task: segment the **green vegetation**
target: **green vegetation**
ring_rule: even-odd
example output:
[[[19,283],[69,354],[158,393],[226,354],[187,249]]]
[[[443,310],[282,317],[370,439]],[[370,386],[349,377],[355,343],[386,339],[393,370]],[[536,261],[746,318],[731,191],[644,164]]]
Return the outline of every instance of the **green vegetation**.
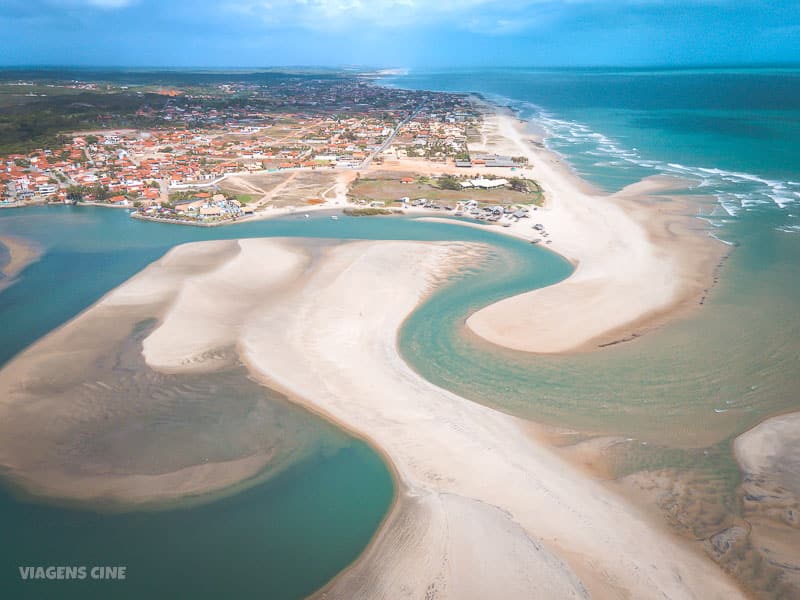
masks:
[[[197,193],[197,191],[181,191],[173,192],[169,194],[169,203],[173,205],[181,201],[192,199]]]
[[[18,103],[0,106],[0,153],[27,153],[37,148],[46,147],[54,148],[62,145],[68,140],[62,134],[88,128],[101,128],[129,126],[144,126],[152,122],[135,116],[136,111],[147,102],[164,102],[159,96],[128,93],[75,92],[61,88],[47,88],[50,95],[32,97],[22,96],[23,100]],[[28,90],[24,86],[17,92]]]
[[[254,201],[259,197],[255,194],[237,193],[235,196],[238,201],[244,205]]]
[[[461,188],[459,181],[455,177],[448,175],[442,177],[437,180],[437,185],[440,189],[451,190],[460,190]]]
[[[92,186],[84,186],[76,185],[67,187],[67,196],[70,200],[81,201],[87,199],[91,199],[98,202],[103,202],[107,200],[111,197],[111,193],[108,188],[99,184]]]
[[[403,211],[395,209],[375,208],[347,208],[343,211],[345,215],[357,217],[364,216],[385,216],[399,214],[403,214]]]
[[[543,202],[543,193],[535,181],[518,177],[509,180],[509,185],[503,188],[490,190],[470,188],[463,189],[459,183],[467,178],[450,175],[440,177],[428,177],[413,173],[375,172],[366,177],[357,178],[351,185],[347,195],[351,201],[367,203],[378,201],[384,202],[388,205],[406,196],[412,200],[422,198],[453,207],[460,201],[474,200],[481,204],[498,205],[523,205],[532,204],[541,206]],[[402,183],[403,179],[411,179],[413,183]],[[497,177],[492,174],[485,176],[490,179]]]

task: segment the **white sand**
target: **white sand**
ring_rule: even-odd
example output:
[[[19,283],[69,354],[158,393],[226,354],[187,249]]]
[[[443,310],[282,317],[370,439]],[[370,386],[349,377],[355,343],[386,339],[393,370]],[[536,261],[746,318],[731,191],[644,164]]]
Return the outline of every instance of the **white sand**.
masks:
[[[532,440],[523,421],[455,396],[423,380],[400,359],[396,346],[397,329],[439,277],[463,258],[481,249],[465,244],[402,242],[354,242],[330,247],[321,259],[315,259],[276,302],[267,293],[241,312],[236,325],[239,351],[255,374],[290,393],[294,399],[371,440],[391,461],[400,484],[399,498],[390,516],[365,555],[320,594],[327,598],[563,598],[592,596],[650,598],[735,598],[740,594],[715,565],[647,522],[636,510]],[[147,341],[150,364],[154,356],[199,355],[210,349],[204,336],[192,336],[195,347],[187,348],[181,332],[191,325],[172,311]],[[261,240],[259,244],[242,244],[240,254],[215,270],[215,277],[228,282],[247,275],[241,260],[285,253],[278,241]],[[195,313],[195,319],[226,319],[226,304],[202,303],[204,314]],[[205,279],[191,283],[196,294],[203,294],[203,285],[216,286]],[[294,273],[291,259],[279,263],[278,272]]]
[[[278,245],[262,239],[239,240],[240,252],[218,269],[185,279],[161,326],[143,342],[143,353],[148,364],[169,371],[187,371],[195,368],[209,371],[209,361],[206,355],[194,352],[196,348],[215,350],[233,345],[239,336],[239,324],[246,320],[255,298],[261,302],[266,298],[275,297],[297,277],[307,261],[305,256],[290,247]],[[210,314],[218,315],[212,319],[206,317]]]
[[[704,233],[687,231],[687,218],[680,219],[644,199],[675,184],[662,178],[654,178],[629,187],[612,196],[593,190],[570,172],[553,154],[530,143],[522,125],[510,115],[500,113],[486,117],[483,143],[478,149],[516,156],[528,156],[531,166],[518,174],[537,180],[545,192],[546,206],[504,229],[525,239],[540,238],[531,225],[540,222],[549,234],[549,247],[577,265],[574,272],[565,282],[498,302],[472,315],[466,323],[471,330],[492,343],[523,351],[546,353],[564,352],[614,341],[670,310],[697,301],[707,287],[723,249]]]
[[[736,438],[734,445],[734,451],[737,459],[744,472],[754,477],[771,477],[781,486],[800,494],[800,411],[768,419]]]

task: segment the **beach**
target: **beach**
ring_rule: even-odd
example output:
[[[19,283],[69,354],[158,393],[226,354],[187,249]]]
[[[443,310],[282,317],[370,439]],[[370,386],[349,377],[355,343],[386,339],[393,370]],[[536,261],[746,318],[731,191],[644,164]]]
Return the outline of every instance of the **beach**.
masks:
[[[328,247],[285,292],[281,302],[263,302],[238,323],[240,352],[252,373],[314,411],[372,442],[394,467],[400,486],[399,496],[382,530],[360,561],[320,593],[320,597],[365,598],[419,597],[431,592],[435,597],[530,597],[538,593],[566,597],[631,595],[637,597],[735,597],[739,594],[715,565],[647,523],[641,514],[578,471],[574,470],[531,438],[528,423],[465,400],[427,383],[405,365],[396,352],[396,332],[406,316],[442,277],[468,257],[478,256],[483,249],[462,244],[398,242],[355,242]],[[179,362],[190,364],[210,349],[203,339],[192,348],[164,334],[157,345],[167,369]],[[162,368],[151,352],[148,360],[153,368]],[[226,314],[213,309],[208,318]],[[168,318],[160,327],[172,327]],[[219,268],[218,277],[230,276]]]
[[[545,206],[503,229],[514,235],[539,242],[571,261],[576,267],[570,278],[555,285],[507,299],[480,310],[467,320],[467,327],[490,343],[525,352],[554,353],[595,349],[635,338],[672,315],[704,302],[713,283],[716,270],[729,248],[709,236],[706,225],[695,217],[697,206],[668,193],[688,186],[686,182],[662,176],[649,178],[613,194],[602,193],[577,177],[553,153],[543,148],[514,116],[501,109],[493,109],[485,118],[482,143],[475,149],[529,158],[529,167],[519,174],[536,180],[545,193]],[[539,222],[547,234],[545,238],[531,226]]]
[[[637,509],[552,453],[532,436],[530,423],[458,397],[425,381],[405,364],[397,352],[397,332],[407,315],[452,273],[479,259],[487,249],[479,244],[454,242],[314,242],[311,246],[288,240],[257,239],[180,245],[83,314],[23,353],[0,373],[5,415],[20,411],[19,380],[26,395],[35,392],[43,367],[79,381],[86,375],[74,363],[93,360],[96,350],[79,343],[107,339],[98,329],[122,316],[158,315],[158,323],[142,334],[141,348],[148,367],[158,373],[212,375],[225,365],[221,348],[234,348],[254,378],[373,444],[394,468],[399,495],[379,532],[361,559],[318,594],[326,598],[487,597],[527,598],[538,595],[561,597],[685,597],[730,598],[739,595],[718,567],[646,519]],[[52,405],[40,401],[24,411],[25,429],[40,431],[33,458],[26,440],[7,434],[0,456],[14,480],[38,493],[86,499],[92,496],[139,502],[221,489],[255,473],[271,460],[268,451],[245,453],[235,461],[185,462],[152,474],[101,472],[79,454],[71,464],[52,464],[45,439],[61,440],[91,416],[86,410],[109,411],[92,403],[60,407],[70,419],[53,419]],[[56,368],[65,346],[76,347],[69,368]],[[186,298],[208,298],[187,308]],[[2,419],[10,427],[19,427],[18,419]],[[118,326],[112,336],[125,337],[125,328]]]
[[[87,436],[101,439],[134,428],[119,447],[138,445],[139,423],[158,418],[158,403],[137,405],[133,419],[103,391],[117,388],[116,374],[90,367],[103,353],[135,353],[149,385],[166,385],[149,372],[164,377],[227,377],[240,361],[258,382],[370,443],[392,468],[399,490],[381,529],[360,559],[317,594],[320,598],[473,597],[685,597],[732,598],[741,594],[719,567],[639,508],[549,448],[534,424],[464,399],[423,380],[398,355],[397,334],[408,314],[452,275],[480,261],[489,248],[470,242],[338,242],[253,239],[180,245],[86,311],[21,354],[0,373],[6,432],[0,459],[11,481],[30,494],[90,503],[111,501],[121,506],[154,505],[217,494],[276,472],[301,451],[288,442],[268,445],[254,435],[232,452],[193,451],[189,438],[172,440],[171,459],[145,469],[146,457],[98,456],[96,448],[78,447],[63,455],[65,440]],[[486,114],[479,150],[529,158],[530,166],[518,173],[541,184],[546,204],[508,227],[491,230],[531,241],[543,234],[530,226],[540,222],[552,249],[574,264],[574,273],[563,282],[496,302],[471,315],[465,323],[472,333],[497,346],[534,353],[562,353],[595,349],[633,339],[670,318],[703,303],[727,247],[710,237],[688,202],[662,196],[686,184],[666,177],[648,179],[609,196],[590,187],[529,138],[523,123],[499,108]],[[316,210],[344,205],[347,192],[341,180]],[[102,390],[88,403],[75,394],[86,386]],[[131,347],[130,331],[145,321],[152,323]],[[269,209],[253,219],[288,214],[295,208]],[[13,431],[40,431],[36,445]],[[54,388],[65,389],[57,406],[46,394]],[[440,173],[440,166],[416,166],[421,173]],[[97,381],[81,381],[90,371]]]

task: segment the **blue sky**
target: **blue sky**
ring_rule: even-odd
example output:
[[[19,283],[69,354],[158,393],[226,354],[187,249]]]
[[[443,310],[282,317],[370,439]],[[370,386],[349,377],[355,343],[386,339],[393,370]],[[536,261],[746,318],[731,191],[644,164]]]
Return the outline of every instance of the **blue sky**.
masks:
[[[0,0],[0,65],[175,66],[244,67],[302,65],[334,66],[351,65],[383,67],[625,65],[715,64],[800,62],[800,1],[794,0],[429,0]]]

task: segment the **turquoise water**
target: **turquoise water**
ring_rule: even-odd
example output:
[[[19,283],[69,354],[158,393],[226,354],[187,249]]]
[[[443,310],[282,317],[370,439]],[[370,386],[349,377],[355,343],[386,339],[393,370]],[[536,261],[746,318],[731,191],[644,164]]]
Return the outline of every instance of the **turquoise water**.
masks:
[[[401,354],[426,379],[463,396],[556,428],[550,439],[558,445],[568,445],[598,434],[619,436],[615,445],[581,460],[601,477],[634,475],[659,498],[659,503],[633,496],[650,510],[661,509],[664,521],[690,540],[704,540],[754,514],[742,499],[741,474],[731,448],[735,437],[772,415],[800,410],[800,190],[800,74],[796,71],[556,71],[498,71],[415,73],[393,80],[395,85],[463,91],[475,90],[512,107],[534,122],[536,132],[582,176],[610,192],[654,174],[678,175],[695,183],[694,194],[707,194],[712,201],[697,210],[718,238],[728,241],[732,252],[703,308],[631,343],[577,356],[534,356],[497,348],[475,338],[464,328],[464,317],[487,298],[502,296],[501,282],[494,288],[490,272],[480,285],[464,281],[441,290],[409,319],[400,336]],[[780,552],[789,562],[798,552],[795,532],[774,511],[771,519],[751,521],[750,551],[740,555],[726,554],[720,562],[751,594],[765,597],[794,597],[796,590],[782,596],[780,590],[795,575],[774,559]]]
[[[564,157],[584,177],[611,192],[654,173],[678,175],[696,182],[695,192],[716,198],[718,207],[705,216],[719,238],[738,243],[704,311],[635,343],[593,354],[570,357],[536,357],[489,347],[464,331],[463,318],[487,296],[470,297],[469,288],[444,290],[413,316],[400,339],[406,358],[427,378],[462,395],[538,420],[601,432],[622,433],[646,440],[702,446],[726,439],[770,414],[799,408],[800,377],[796,368],[800,358],[800,285],[795,275],[800,251],[800,70],[553,70],[497,69],[478,71],[462,70],[418,71],[386,80],[388,84],[412,88],[478,92],[512,107],[544,133],[546,144]],[[435,318],[442,325],[438,337],[428,333],[421,323]],[[488,296],[502,297],[501,288]]]
[[[730,469],[729,442],[736,434],[771,414],[800,408],[800,280],[796,277],[800,248],[800,183],[800,75],[794,71],[499,71],[416,73],[393,80],[394,85],[480,92],[516,107],[546,132],[547,143],[596,185],[613,191],[652,173],[670,173],[688,177],[718,199],[717,209],[706,215],[722,238],[739,243],[722,272],[721,282],[702,311],[631,344],[620,345],[603,352],[572,357],[534,357],[491,347],[466,333],[462,322],[473,309],[510,294],[558,281],[570,272],[567,263],[542,249],[473,229],[399,219],[287,219],[212,229],[184,228],[130,220],[124,212],[86,208],[52,207],[0,212],[0,234],[31,238],[46,249],[42,260],[30,266],[17,283],[0,294],[0,321],[3,325],[0,364],[84,308],[176,244],[195,240],[260,236],[295,236],[384,239],[458,239],[491,243],[496,250],[485,267],[465,274],[435,295],[408,319],[400,335],[400,350],[412,366],[429,380],[470,398],[540,421],[590,431],[626,434],[660,448],[720,448],[724,451],[679,456],[685,468]],[[248,491],[200,507],[160,513],[101,516],[91,512],[39,507],[5,497],[0,508],[3,530],[26,542],[32,560],[127,562],[133,566],[124,592],[140,598],[156,585],[173,586],[177,571],[196,581],[199,597],[220,597],[228,589],[283,598],[300,597],[341,569],[365,546],[393,495],[388,472],[377,456],[360,443],[341,436],[341,450],[318,454]],[[235,544],[220,544],[219,522],[228,523],[255,562],[236,572]],[[0,568],[4,585],[16,585],[20,552],[6,544]],[[148,553],[142,563],[107,549],[121,540]],[[149,537],[136,535],[150,518],[150,532],[168,531],[176,542],[148,543]],[[107,597],[109,587],[75,586],[75,597]],[[317,546],[318,539],[334,540],[342,547]],[[183,535],[194,544],[172,551]],[[306,499],[304,485],[319,484]],[[264,578],[258,569],[284,576]]]
[[[7,493],[0,494],[0,528],[12,541],[0,551],[0,590],[12,592],[12,597],[146,597],[151,594],[204,598],[260,596],[268,598],[300,598],[313,591],[354,560],[369,541],[392,501],[394,487],[387,467],[369,447],[308,414],[311,454],[275,477],[235,495],[197,506],[165,511],[111,514],[24,502]],[[72,207],[41,207],[0,212],[0,236],[13,235],[34,241],[45,250],[41,259],[27,268],[16,283],[0,294],[0,320],[3,324],[0,364],[85,308],[178,243],[203,240],[263,236],[293,236],[354,239],[468,240],[493,244],[497,252],[492,260],[507,281],[519,286],[553,283],[569,274],[569,264],[553,254],[512,239],[469,228],[395,218],[290,218],[212,229],[169,226],[130,219],[125,211]],[[129,573],[125,583],[100,582],[34,583],[20,581],[17,566],[48,565],[126,565]],[[517,267],[533,278],[526,283],[514,278]],[[478,277],[477,271],[465,275],[469,280]]]
[[[800,199],[800,69],[637,70],[633,69],[547,70],[497,69],[480,71],[452,70],[431,72],[419,71],[385,80],[390,84],[410,88],[477,92],[518,110],[523,117],[531,119],[545,132],[548,146],[564,156],[582,176],[606,189],[615,190],[649,175],[664,173],[690,178],[702,186],[699,190],[720,197],[720,217],[775,208],[788,210],[783,226],[798,226],[800,215],[790,212]]]
[[[232,598],[302,598],[317,589],[358,556],[377,528],[393,496],[393,484],[384,464],[364,443],[351,441],[332,455],[318,453],[273,479],[227,498],[193,508],[112,515],[21,502],[0,491],[0,525],[4,542],[0,551],[0,591],[4,598],[188,598],[207,599]],[[29,565],[96,566],[127,566],[126,581],[21,581],[16,568]]]

